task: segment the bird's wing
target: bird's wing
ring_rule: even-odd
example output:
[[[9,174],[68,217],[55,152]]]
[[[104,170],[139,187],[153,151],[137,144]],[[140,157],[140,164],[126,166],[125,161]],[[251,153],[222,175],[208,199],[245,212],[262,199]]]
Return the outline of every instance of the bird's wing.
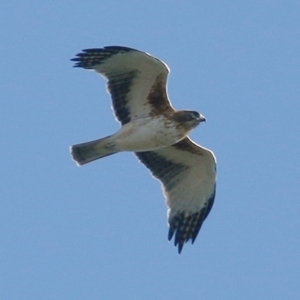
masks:
[[[143,164],[151,171],[152,175],[161,181],[169,209],[168,213],[169,231],[169,239],[170,241],[175,233],[175,245],[180,253],[185,242],[191,240],[194,242],[201,227],[203,222],[211,210],[214,201],[216,184],[216,160],[214,155],[211,151],[196,144],[187,137],[172,146],[153,151],[135,153]]]
[[[94,70],[104,76],[108,81],[108,90],[112,98],[113,108],[117,119],[124,125],[132,120],[157,114],[168,114],[174,111],[169,101],[166,88],[169,69],[165,63],[145,52],[130,48],[118,46],[109,46],[104,48],[94,49],[86,49],[71,60],[76,62],[74,66]]]

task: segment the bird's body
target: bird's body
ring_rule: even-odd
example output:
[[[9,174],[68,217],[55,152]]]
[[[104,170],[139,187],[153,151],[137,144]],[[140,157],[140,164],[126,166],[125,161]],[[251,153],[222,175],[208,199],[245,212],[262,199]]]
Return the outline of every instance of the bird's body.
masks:
[[[133,152],[148,151],[155,150],[160,148],[170,146],[174,144],[183,138],[184,138],[186,133],[184,129],[180,130],[171,125],[175,122],[163,116],[159,115],[160,116],[141,118],[143,119],[138,119],[124,125],[114,136],[114,141],[119,151],[135,151]]]
[[[170,226],[169,239],[175,234],[175,244],[181,252],[184,243],[190,239],[194,241],[204,220],[208,214],[212,206],[215,194],[216,171],[215,164],[215,157],[211,151],[193,143],[187,136],[189,132],[206,119],[196,111],[176,111],[171,105],[167,96],[166,86],[169,69],[164,63],[144,52],[125,47],[111,46],[99,49],[89,49],[79,54],[72,60],[77,62],[75,66],[94,70],[108,79],[108,90],[112,97],[114,111],[117,119],[123,124],[117,133],[101,139],[72,146],[71,151],[73,158],[78,164],[82,165],[105,156],[124,151],[132,151],[149,168],[153,175],[162,182],[169,209],[168,217]]]

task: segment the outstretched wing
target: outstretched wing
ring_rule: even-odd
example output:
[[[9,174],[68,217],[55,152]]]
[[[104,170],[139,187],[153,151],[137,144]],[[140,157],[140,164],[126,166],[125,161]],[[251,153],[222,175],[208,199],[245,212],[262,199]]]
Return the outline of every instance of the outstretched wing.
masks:
[[[187,136],[186,138],[171,146],[153,151],[135,153],[142,163],[146,165],[150,170],[154,176],[162,182],[163,187],[169,209],[168,213],[169,231],[168,239],[171,240],[175,233],[175,238],[174,242],[180,254],[183,247],[184,243],[191,239],[194,243],[201,226],[211,209],[214,201],[216,182],[216,159],[211,151],[193,143]]]
[[[155,114],[167,114],[174,111],[168,99],[166,86],[169,69],[167,65],[158,59],[144,52],[131,48],[116,46],[109,46],[104,48],[94,49],[86,49],[71,60],[76,62],[75,67],[81,67],[87,69],[92,69],[99,73],[108,79],[108,90],[112,98],[113,107],[116,117],[123,125],[134,119],[145,117]]]

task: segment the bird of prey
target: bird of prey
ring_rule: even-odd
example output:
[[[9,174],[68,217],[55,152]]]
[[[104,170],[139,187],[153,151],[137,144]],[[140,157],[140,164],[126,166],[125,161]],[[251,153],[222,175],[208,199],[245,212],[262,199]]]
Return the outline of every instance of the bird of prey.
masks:
[[[108,46],[103,48],[87,49],[77,55],[71,60],[75,62],[74,66],[95,71],[105,77],[108,81],[107,87],[112,99],[112,105],[116,118],[121,124],[121,128],[115,134],[96,140],[75,145],[70,147],[71,155],[78,165],[83,165],[95,160],[118,152],[127,151],[134,152],[137,157],[151,172],[154,177],[161,181],[168,208],[169,240],[174,236],[174,243],[180,253],[185,243],[190,240],[194,242],[205,219],[208,215],[214,202],[216,185],[216,160],[213,152],[194,143],[187,135],[206,118],[196,111],[186,110],[175,110],[170,103],[167,92],[167,84],[169,69],[165,63],[145,52],[130,48],[119,46]]]

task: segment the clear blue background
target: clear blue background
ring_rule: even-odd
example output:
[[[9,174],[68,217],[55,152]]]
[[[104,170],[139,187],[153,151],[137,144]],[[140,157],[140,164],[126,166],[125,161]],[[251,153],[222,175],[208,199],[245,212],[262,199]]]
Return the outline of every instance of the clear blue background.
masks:
[[[2,1],[0,8],[0,88],[1,92],[0,161],[0,299],[146,299],[298,299],[300,295],[300,198],[300,133],[300,1],[132,1],[27,1]],[[102,137],[116,131],[119,126],[112,116],[109,96],[105,90],[105,81],[94,73],[72,68],[71,58],[82,49],[107,45],[123,45],[146,51],[166,62],[171,69],[169,95],[175,108],[199,110],[209,120],[191,134],[195,141],[213,150],[218,158],[218,184],[215,204],[194,245],[187,244],[179,256],[173,244],[167,241],[166,209],[159,182],[153,179],[146,168],[130,153],[118,154],[80,168],[70,159],[69,145]]]

